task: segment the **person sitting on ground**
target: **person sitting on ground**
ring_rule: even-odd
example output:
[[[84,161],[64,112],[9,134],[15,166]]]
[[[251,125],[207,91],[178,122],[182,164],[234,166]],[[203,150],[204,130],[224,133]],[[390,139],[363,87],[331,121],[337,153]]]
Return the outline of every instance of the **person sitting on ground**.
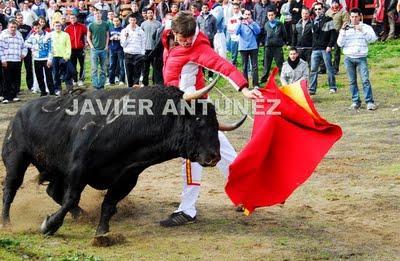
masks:
[[[299,57],[299,53],[295,47],[291,47],[289,50],[289,56],[286,62],[283,63],[282,69],[280,77],[282,85],[288,85],[295,82],[302,80],[308,80],[309,74],[308,64],[303,60]]]

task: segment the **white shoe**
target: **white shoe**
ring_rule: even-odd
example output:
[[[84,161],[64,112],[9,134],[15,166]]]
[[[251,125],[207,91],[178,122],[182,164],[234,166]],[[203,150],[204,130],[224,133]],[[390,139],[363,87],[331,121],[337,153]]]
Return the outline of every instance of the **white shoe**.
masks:
[[[330,94],[333,94],[337,93],[337,89],[334,89],[332,87],[329,91]]]
[[[8,104],[10,102],[6,99],[5,98],[2,102],[2,104]]]
[[[77,86],[77,82],[73,81],[73,86]]]
[[[125,85],[125,83],[121,81],[122,82],[119,82],[120,87],[121,86]]]
[[[20,98],[16,97],[17,98],[13,98],[13,102],[19,102],[20,100]]]
[[[367,110],[372,110],[372,111],[377,109],[377,107],[374,103],[370,102],[368,103],[367,104]]]
[[[361,106],[361,104],[356,102],[353,102],[349,108],[351,110],[358,110]]]
[[[30,91],[34,94],[38,93],[39,92],[33,89]]]
[[[109,86],[110,84],[111,83],[107,80],[105,84],[105,86]]]
[[[83,81],[79,80],[78,82],[78,86],[84,86],[84,85]]]
[[[1,103],[4,99],[4,97],[2,96],[0,96],[0,101]]]
[[[115,77],[115,82],[116,84],[119,83],[119,77]]]
[[[60,91],[56,91],[55,94],[56,96],[60,96],[61,92]]]

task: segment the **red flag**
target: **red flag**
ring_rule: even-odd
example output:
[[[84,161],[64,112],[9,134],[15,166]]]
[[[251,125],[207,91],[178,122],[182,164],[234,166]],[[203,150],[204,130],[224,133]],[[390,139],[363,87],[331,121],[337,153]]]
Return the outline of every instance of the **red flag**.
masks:
[[[243,204],[248,215],[258,207],[269,206],[284,202],[294,190],[307,180],[324,156],[335,142],[340,139],[342,132],[339,126],[329,123],[318,114],[308,93],[306,80],[301,82],[279,88],[274,80],[277,69],[271,75],[265,88],[259,90],[263,93],[264,99],[261,106],[258,102],[251,139],[231,165],[227,183],[225,189],[227,194],[235,205]]]

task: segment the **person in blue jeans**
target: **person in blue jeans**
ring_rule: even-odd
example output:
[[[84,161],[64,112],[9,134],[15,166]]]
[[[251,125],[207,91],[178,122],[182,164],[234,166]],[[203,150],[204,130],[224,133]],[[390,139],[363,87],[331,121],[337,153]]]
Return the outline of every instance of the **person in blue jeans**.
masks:
[[[116,84],[115,79],[118,75],[119,83],[120,85],[124,85],[125,79],[124,55],[123,49],[120,43],[120,38],[122,29],[121,22],[120,18],[116,17],[113,20],[113,27],[110,31],[110,57],[109,76],[109,80],[110,84]]]
[[[357,8],[355,8],[350,11],[350,23],[345,23],[340,30],[337,42],[338,46],[342,47],[345,56],[344,63],[349,80],[351,96],[352,96],[352,103],[349,109],[358,110],[361,106],[361,100],[359,95],[359,91],[357,83],[357,67],[359,70],[362,82],[365,101],[367,105],[367,110],[374,110],[377,108],[374,101],[371,84],[369,78],[369,73],[367,61],[368,49],[368,43],[372,43],[378,39],[372,27],[361,22],[361,11]]]
[[[72,78],[73,74],[68,66],[71,54],[71,46],[70,37],[68,33],[62,31],[62,25],[60,21],[54,21],[53,25],[55,29],[51,34],[51,52],[52,60],[49,64],[53,69],[54,90],[56,95],[61,95],[61,91],[62,89],[61,85],[62,81],[65,81],[66,87],[68,92],[71,92],[73,88],[72,82]]]
[[[91,49],[91,68],[92,84],[95,89],[103,89],[106,81],[106,65],[107,51],[109,43],[109,32],[110,28],[108,23],[102,20],[101,12],[98,10],[94,10],[95,21],[89,25],[87,40],[89,45]]]
[[[251,19],[252,15],[250,10],[245,10],[242,18],[236,30],[236,33],[239,37],[239,47],[238,49],[241,55],[243,64],[243,74],[247,81],[248,80],[249,66],[249,61],[251,62],[252,70],[252,84],[253,88],[259,88],[258,68],[258,64],[257,60],[258,56],[258,45],[256,40],[257,36],[260,32],[260,28],[258,24]]]
[[[240,5],[236,3],[232,4],[233,13],[232,17],[228,20],[227,26],[227,30],[229,37],[228,45],[229,47],[229,51],[231,52],[232,62],[236,67],[237,63],[238,51],[239,43],[239,37],[236,33],[236,30],[239,25],[241,21],[242,14],[240,9]]]
[[[332,49],[336,42],[337,34],[332,18],[324,15],[324,9],[323,4],[318,2],[313,6],[316,16],[314,20],[312,28],[313,34],[312,48],[311,59],[311,68],[310,79],[309,94],[312,95],[316,94],[318,73],[318,68],[322,59],[326,67],[327,72],[328,76],[329,92],[332,93],[336,93],[337,91],[336,80],[335,75],[335,71],[332,64],[331,57],[331,53]]]

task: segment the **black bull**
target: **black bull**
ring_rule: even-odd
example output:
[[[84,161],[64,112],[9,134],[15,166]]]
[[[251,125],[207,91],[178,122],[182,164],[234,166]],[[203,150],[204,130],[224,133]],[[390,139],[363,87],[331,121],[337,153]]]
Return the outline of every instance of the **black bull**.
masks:
[[[57,98],[44,97],[27,103],[19,110],[9,126],[3,144],[2,156],[7,172],[4,183],[2,220],[5,225],[10,223],[9,213],[11,204],[18,189],[22,184],[25,172],[29,164],[33,164],[39,171],[39,183],[48,182],[47,193],[61,206],[59,210],[47,217],[41,227],[42,234],[53,235],[61,226],[67,213],[77,216],[81,211],[79,204],[81,193],[87,184],[98,190],[107,190],[101,209],[100,221],[96,231],[96,236],[109,232],[109,220],[117,211],[116,205],[135,187],[139,174],[149,166],[179,157],[187,158],[204,166],[214,166],[220,159],[218,133],[218,123],[213,105],[195,100],[195,112],[181,114],[169,113],[165,114],[165,106],[171,99],[178,110],[182,105],[183,92],[175,88],[168,88],[160,86],[137,89],[123,89],[107,91],[85,92],[78,95],[71,94]],[[146,112],[140,115],[122,114],[110,109],[105,115],[100,113],[99,109],[94,105],[95,113],[85,113],[71,116],[67,112],[77,100],[81,110],[85,100],[95,104],[99,99],[104,106],[109,98],[113,101],[128,97],[134,100],[152,100],[151,115]]]

